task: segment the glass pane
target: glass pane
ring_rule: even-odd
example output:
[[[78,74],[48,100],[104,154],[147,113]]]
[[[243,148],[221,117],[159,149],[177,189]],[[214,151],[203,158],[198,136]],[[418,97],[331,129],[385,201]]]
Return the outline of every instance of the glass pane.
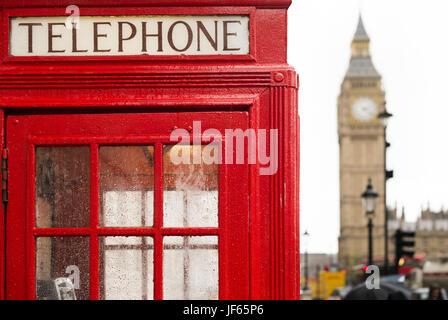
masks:
[[[58,147],[36,147],[35,188],[35,194],[36,226],[44,228],[55,227],[88,227],[90,218],[90,151],[89,146],[78,146]]]
[[[171,236],[169,237],[164,237],[163,266],[163,293],[164,299],[171,300],[215,300],[219,298],[218,236],[197,236],[187,237]]]
[[[101,226],[112,227],[128,227],[149,226],[153,226],[153,205],[154,175],[154,146],[101,146],[99,152],[100,187],[101,205],[101,211],[100,222]]]
[[[100,298],[110,300],[152,300],[154,288],[153,279],[153,239],[150,237],[100,237],[100,279],[101,283]]]
[[[153,195],[153,191],[148,191],[144,192],[138,191],[103,191],[103,225],[111,227],[145,226],[153,226],[153,204],[154,200]]]
[[[89,299],[89,237],[38,237],[36,241],[36,299],[41,300],[56,300],[64,297],[64,291],[56,289],[57,278],[69,278],[74,288],[75,295],[77,300],[82,300]]]
[[[214,163],[208,164],[209,161],[204,161],[202,154],[211,152],[206,148],[209,146],[164,146],[164,199],[163,203],[164,217],[164,227],[218,227],[218,183],[219,169],[218,164]],[[211,153],[218,152],[216,147]],[[182,162],[178,161],[183,158]]]

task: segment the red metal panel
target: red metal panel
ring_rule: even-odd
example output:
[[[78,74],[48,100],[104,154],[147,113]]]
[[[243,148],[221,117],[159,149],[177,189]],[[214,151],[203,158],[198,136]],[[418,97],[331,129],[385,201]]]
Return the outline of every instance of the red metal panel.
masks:
[[[269,187],[271,179],[277,179],[278,174],[271,177],[259,177],[252,167],[251,192],[254,196],[251,202],[251,215],[257,223],[251,223],[251,247],[251,286],[252,298],[281,298],[286,296],[279,293],[281,283],[287,280],[276,271],[284,269],[284,263],[288,263],[298,255],[281,255],[283,251],[297,252],[297,246],[281,246],[278,237],[280,228],[277,211],[274,199],[279,190],[276,186],[282,185],[278,179],[273,188]],[[256,119],[256,114],[264,115],[269,114],[274,116],[279,109],[291,107],[289,112],[294,114],[295,107],[293,103],[289,106],[280,100],[276,92],[274,96],[269,91],[261,90],[258,95],[259,99],[255,97],[250,109],[250,119]],[[30,142],[47,145],[68,143],[79,144],[92,142],[99,143],[111,143],[109,138],[103,138],[98,134],[89,140],[81,137],[69,138],[62,140],[51,136],[43,137],[30,137]],[[61,121],[61,126],[48,128],[51,134],[63,133],[73,127],[73,120],[67,117],[65,121]],[[147,139],[141,132],[136,132],[137,136],[121,135],[117,137],[129,143],[141,143]],[[271,194],[273,199],[269,202],[259,202],[255,200],[258,194],[255,188],[258,182],[261,195]],[[260,127],[278,128],[278,125],[269,124],[279,122],[266,122],[266,117],[261,117],[259,123]],[[97,133],[102,132],[105,136],[114,134],[110,127],[110,123],[98,129]],[[290,212],[284,212],[285,216],[292,214],[296,216],[298,212],[289,207]],[[291,276],[298,281],[297,271],[290,268]],[[269,252],[269,248],[273,248],[271,258],[267,258],[265,254]],[[270,236],[266,237],[268,225],[272,225]],[[220,100],[233,104],[232,98]],[[292,172],[291,180],[298,181],[292,177],[298,172]],[[296,163],[289,163],[292,168],[296,167]],[[167,115],[167,122],[174,115]],[[215,101],[208,101],[208,104],[214,105]],[[256,126],[256,121],[252,120],[251,125]],[[270,277],[272,281],[270,286],[267,281]],[[126,131],[126,121],[122,126]],[[162,105],[166,105],[166,101],[161,101]],[[169,139],[165,136],[157,138]],[[282,121],[287,121],[284,116]],[[75,125],[75,130],[80,127]],[[283,94],[288,93],[284,89]],[[272,270],[268,274],[266,270]],[[295,100],[292,95],[291,101]],[[268,109],[274,106],[271,111]],[[292,88],[293,92],[297,89]],[[282,222],[287,225],[286,221]]]
[[[257,10],[257,26],[255,26],[257,43],[257,58],[259,57],[260,62],[276,64],[286,64],[287,54],[287,38],[286,31],[287,25],[286,10]],[[265,29],[265,32],[261,31]],[[261,33],[264,36],[260,36]]]
[[[91,188],[90,193],[90,259],[89,263],[90,269],[90,299],[95,300],[99,300],[99,242],[97,229],[99,225],[99,154],[98,156],[99,149],[99,145],[95,143],[90,145],[90,184]]]
[[[273,181],[273,186],[275,198],[272,199],[274,208],[272,219],[273,228],[272,232],[274,232],[272,244],[273,288],[275,288],[272,293],[274,299],[296,299],[301,291],[297,281],[298,271],[301,268],[297,265],[299,250],[298,238],[299,240],[298,217],[299,212],[298,201],[298,171],[297,164],[298,136],[295,89],[278,87],[273,89],[272,102],[274,111],[271,119],[273,128],[279,128],[279,168],[277,176]]]
[[[301,270],[298,262],[300,257],[299,250],[299,238],[300,233],[299,226],[299,200],[298,195],[299,179],[294,178],[299,176],[297,165],[298,141],[298,118],[296,114],[297,106],[296,101],[296,90],[292,89],[285,89],[284,98],[285,112],[283,116],[284,136],[284,140],[282,144],[285,149],[283,153],[285,158],[284,162],[284,179],[283,183],[284,187],[284,232],[285,260],[284,264],[285,274],[285,287],[284,298],[289,300],[294,299],[300,294],[300,277],[297,277],[297,270]]]
[[[102,14],[107,11],[118,15],[146,13],[201,14],[251,14],[251,57],[241,57],[148,58],[136,57],[118,60],[107,57],[74,61],[67,58],[43,61],[0,61],[0,106],[7,114],[42,114],[42,121],[31,130],[47,132],[45,136],[36,134],[27,138],[23,130],[13,129],[13,134],[8,134],[8,148],[17,155],[17,161],[10,162],[10,171],[17,175],[9,187],[10,194],[17,199],[32,198],[34,182],[32,176],[26,177],[22,166],[28,162],[28,171],[32,170],[32,150],[24,143],[45,145],[82,144],[130,144],[167,142],[170,136],[159,132],[172,130],[171,121],[179,121],[178,128],[190,125],[180,116],[186,112],[195,112],[195,119],[202,119],[206,126],[215,127],[217,122],[225,127],[236,125],[231,116],[222,121],[215,117],[213,111],[223,112],[240,111],[249,113],[249,123],[239,125],[256,129],[279,129],[279,169],[273,176],[259,176],[259,164],[249,166],[248,186],[251,202],[244,202],[240,209],[249,211],[250,237],[244,244],[250,257],[248,261],[240,261],[228,267],[250,268],[248,288],[236,284],[222,289],[221,297],[230,297],[233,290],[249,290],[251,299],[297,299],[299,295],[299,263],[298,236],[299,172],[297,94],[298,83],[295,72],[286,62],[286,10],[291,0],[179,0],[81,1],[76,4],[91,14]],[[24,215],[15,214],[34,207],[34,203],[16,202],[8,207],[7,226],[18,226],[7,234],[6,254],[6,297],[26,297],[26,274],[17,272],[24,264],[34,245],[26,234],[31,230],[36,235],[90,235],[91,229],[56,230],[36,229]],[[3,31],[0,35],[0,53],[5,56],[8,32],[7,11],[25,15],[38,12],[43,15],[63,14],[64,8],[72,2],[61,0],[44,0],[22,1],[0,0],[0,22]],[[91,116],[89,122],[79,113],[125,113],[164,112],[156,126],[133,125],[141,116],[118,117],[121,122],[120,133],[116,131],[116,123],[104,119],[101,126],[94,126],[102,116]],[[181,234],[185,231],[175,229],[152,234],[136,227],[131,233],[135,235],[153,235],[157,254],[162,255],[162,233]],[[162,265],[155,269],[156,298],[162,298]],[[67,113],[55,125],[45,126],[48,113]],[[240,186],[237,174],[231,174],[232,167],[222,167],[229,182]],[[227,234],[213,229],[200,230],[204,235],[217,233],[226,240]],[[19,127],[23,124],[7,119],[7,130]],[[91,127],[90,136],[80,129],[84,125]],[[103,228],[97,228],[95,232],[102,235],[110,234]],[[220,259],[233,263],[224,251]],[[4,263],[5,259],[0,244],[0,258]],[[0,285],[5,277],[0,267]],[[116,229],[112,232],[118,235],[125,230]],[[161,188],[158,192],[159,202],[163,197]],[[28,274],[34,272],[33,267],[29,266]],[[27,185],[26,194],[20,186]],[[221,270],[223,277],[227,276],[226,270]],[[61,139],[65,134],[72,137]],[[4,138],[5,128],[0,133]],[[187,232],[200,232],[192,229]],[[97,199],[90,199],[98,204]]]
[[[163,225],[163,147],[161,143],[157,143],[155,151],[155,179],[154,202],[154,224],[155,230],[160,230]],[[163,299],[163,238],[160,232],[156,232],[154,238],[155,247],[154,248],[154,299],[159,300]]]
[[[6,246],[5,239],[6,241],[5,230],[6,217],[5,214],[5,205],[2,203],[0,207],[0,300],[5,299],[5,252]],[[5,122],[5,118],[4,111],[0,109],[0,149],[3,151],[5,140],[4,132]],[[7,152],[3,156],[7,156]]]
[[[24,243],[26,255],[25,258],[25,268],[24,273],[26,276],[26,299],[33,299],[35,290],[34,289],[35,261],[36,261],[35,256],[36,249],[35,248],[35,239],[32,231],[35,225],[35,203],[34,199],[35,191],[35,147],[31,144],[26,144],[26,146],[22,152],[26,151],[26,163],[23,163],[21,170],[22,174],[26,172],[25,179],[21,178],[21,179],[26,180],[26,187],[22,189],[21,201],[26,202],[27,206],[23,214],[25,219],[24,224],[26,227],[26,243]],[[7,233],[12,233],[15,228],[10,228],[13,226],[7,225]],[[25,199],[23,199],[23,192],[25,195]],[[17,122],[14,121],[15,125],[17,126]],[[6,241],[10,241],[8,237]]]
[[[26,205],[25,201],[26,194],[24,189],[20,187],[26,184],[26,178],[24,174],[24,166],[26,162],[26,155],[28,151],[24,142],[19,145],[9,145],[11,153],[18,152],[17,162],[9,162],[9,168],[10,172],[22,172],[20,180],[11,180],[9,184],[9,193],[13,196],[20,197],[21,201],[8,205],[8,212],[22,212],[22,214],[9,214],[6,218],[6,225],[10,226],[14,224],[15,228],[11,230],[6,229],[6,235],[7,239],[6,246],[6,274],[6,298],[17,297],[26,297],[26,272],[24,272],[24,266],[26,262],[26,226],[25,211]],[[10,126],[18,125],[16,122],[7,121],[7,131]],[[23,134],[18,133],[14,138],[24,138]],[[13,273],[21,267],[22,273]],[[21,163],[22,168],[20,169],[19,163]]]
[[[288,8],[292,1],[293,0],[221,0],[218,2],[215,0],[172,0],[168,1],[164,0],[133,0],[129,1],[125,0],[116,0],[112,2],[116,6],[130,7],[159,6],[168,6],[170,7],[185,6],[252,6],[272,8]],[[36,6],[47,7],[67,6],[73,4],[70,0],[35,0],[31,3]],[[0,6],[9,7],[29,7],[31,1],[19,0],[0,0]],[[88,0],[78,0],[76,4],[79,6],[104,6],[108,7],[112,4],[111,1],[103,0],[90,1]]]
[[[235,270],[249,270],[249,239],[245,229],[241,230],[245,233],[246,237],[241,237],[236,230],[240,230],[242,225],[249,226],[249,198],[245,198],[244,195],[248,190],[248,171],[247,165],[224,165],[228,170],[227,175],[219,179],[225,180],[226,188],[224,192],[226,205],[224,209],[225,218],[226,222],[223,243],[224,247],[231,243],[238,243],[239,250],[233,252],[230,250],[224,250],[225,253],[224,262],[228,266],[224,269],[225,275],[224,279],[227,279],[223,299],[234,299],[245,300],[249,299],[249,272],[235,272]],[[232,204],[233,200],[237,203],[236,207]],[[243,130],[247,129],[242,127]]]

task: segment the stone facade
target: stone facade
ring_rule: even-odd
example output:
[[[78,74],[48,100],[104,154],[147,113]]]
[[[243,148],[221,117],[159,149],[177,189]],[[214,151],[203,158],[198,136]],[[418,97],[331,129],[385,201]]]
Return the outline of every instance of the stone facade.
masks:
[[[370,41],[360,17],[351,47],[351,57],[349,67],[341,86],[341,90],[338,100],[338,130],[340,153],[340,229],[338,259],[340,267],[350,272],[355,266],[366,262],[368,253],[367,220],[361,199],[361,194],[365,189],[369,178],[371,178],[373,186],[379,196],[373,222],[373,254],[375,263],[381,264],[384,259],[384,233],[385,211],[384,193],[385,189],[385,143],[384,128],[377,116],[385,109],[385,94],[382,88],[381,77],[373,65],[369,49]],[[407,231],[416,231],[415,246],[415,255],[429,259],[433,259],[448,256],[448,211],[443,210],[436,212],[426,209],[422,210],[421,215],[416,222],[407,222],[405,218],[404,209],[399,219],[396,208],[388,208],[389,221],[388,225],[389,243],[388,248],[389,266],[393,266],[395,250],[394,235],[398,228]],[[369,102],[356,109],[360,99]]]
[[[416,222],[407,222],[403,212],[401,219],[391,222],[389,226],[390,231],[399,228],[406,231],[416,231],[415,242],[415,246],[414,250],[416,256],[421,256],[425,258],[425,260],[434,260],[445,257],[448,257],[448,211],[442,210],[436,212],[428,209],[422,209],[420,217],[418,218]]]
[[[358,26],[351,45],[351,57],[349,67],[341,86],[341,90],[338,100],[338,130],[340,153],[340,223],[339,254],[338,259],[341,267],[350,270],[352,266],[359,264],[366,260],[368,251],[367,230],[367,220],[361,200],[361,194],[365,189],[369,178],[371,178],[373,186],[379,196],[374,219],[373,242],[374,259],[383,258],[384,254],[384,227],[385,215],[384,198],[385,168],[384,157],[385,145],[384,128],[377,115],[385,109],[385,94],[382,88],[381,77],[373,65],[370,54],[370,41],[360,16]]]

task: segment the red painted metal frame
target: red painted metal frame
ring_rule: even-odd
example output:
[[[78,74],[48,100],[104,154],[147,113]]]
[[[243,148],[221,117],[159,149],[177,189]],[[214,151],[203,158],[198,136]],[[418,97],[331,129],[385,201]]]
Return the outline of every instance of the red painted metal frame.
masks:
[[[39,116],[13,116],[8,119],[9,134],[8,143],[11,147],[11,158],[15,164],[11,166],[11,191],[25,190],[25,180],[27,204],[26,213],[8,219],[8,252],[14,252],[17,260],[8,259],[9,281],[7,298],[34,298],[35,252],[35,236],[90,236],[90,298],[95,300],[99,298],[99,236],[153,236],[155,245],[154,256],[154,299],[163,299],[162,284],[163,265],[162,260],[162,235],[219,235],[220,273],[220,297],[224,299],[249,299],[249,281],[248,198],[248,174],[247,165],[221,165],[219,184],[219,228],[163,228],[163,205],[162,144],[174,143],[169,141],[169,132],[173,126],[195,120],[202,121],[203,130],[212,127],[223,131],[227,128],[240,128],[244,130],[249,126],[247,113],[220,113],[183,113],[174,119],[167,114],[130,114],[78,115],[78,128],[66,128],[64,121],[72,116],[67,115]],[[99,227],[99,197],[99,175],[98,148],[100,144],[111,145],[155,144],[155,176],[154,228],[121,228]],[[34,215],[35,147],[45,145],[81,145],[90,144],[91,174],[90,228],[36,228]],[[11,209],[16,212],[23,212],[22,203],[23,195],[11,197]],[[12,236],[22,225],[26,225],[26,246]],[[116,135],[110,133],[103,138],[97,131],[97,125],[107,124]],[[231,176],[237,177],[239,188],[228,188],[232,181]],[[136,132],[138,138],[122,135],[123,131]],[[123,120],[130,125],[132,129],[122,127]],[[26,160],[22,148],[25,143],[27,151]],[[17,285],[17,280],[24,275],[25,280]],[[156,138],[152,133],[164,132]],[[69,136],[79,136],[72,140]]]
[[[250,53],[246,55],[183,55],[171,56],[149,55],[135,55],[113,56],[109,55],[99,56],[39,56],[23,57],[9,56],[9,49],[10,17],[59,16],[68,17],[65,13],[65,7],[43,9],[39,8],[23,9],[7,9],[3,10],[2,25],[3,34],[2,39],[2,45],[3,49],[1,57],[5,63],[12,62],[37,62],[72,61],[123,61],[123,59],[131,61],[179,61],[179,59],[186,61],[199,61],[203,60],[216,61],[256,61],[255,27],[255,8],[247,7],[232,7],[228,8],[216,7],[205,7],[191,8],[187,7],[179,8],[104,8],[81,8],[81,16],[115,16],[119,15],[126,16],[153,15],[248,15],[249,17],[250,40],[249,38]]]
[[[290,0],[160,0],[147,1],[143,0],[79,0],[76,5],[90,9],[92,14],[99,15],[110,8],[118,8],[124,12],[134,7],[147,10],[159,7],[161,11],[174,7],[191,8],[191,12],[207,14],[212,6],[217,10],[230,9],[233,13],[254,10],[253,29],[254,60],[201,59],[157,60],[128,60],[42,61],[38,62],[28,61],[0,61],[0,110],[2,118],[0,132],[4,138],[6,132],[5,119],[14,115],[68,113],[67,127],[78,125],[77,113],[169,112],[175,117],[184,112],[213,111],[246,111],[249,115],[249,127],[256,129],[279,129],[279,165],[277,173],[271,176],[259,176],[259,164],[249,166],[249,275],[249,299],[298,299],[300,286],[299,267],[299,121],[297,113],[297,98],[298,80],[293,68],[287,65],[286,54],[286,38],[287,10]],[[22,1],[0,0],[0,19],[4,19],[5,11],[18,8],[30,12],[31,8],[43,8],[47,10],[72,4],[67,0],[38,0]],[[0,257],[3,263],[7,257],[12,267],[19,262],[14,254],[8,251]],[[0,265],[0,286],[3,290],[8,272]],[[4,54],[5,34],[0,33],[0,53]],[[228,185],[239,185],[238,176],[229,176]],[[107,125],[99,129],[104,136],[113,133]],[[8,220],[20,213],[8,208]],[[10,239],[21,241],[21,234],[9,234]],[[9,283],[6,292],[14,290],[14,283]],[[78,137],[71,143],[82,143],[82,138]],[[145,136],[133,136],[143,142]],[[23,189],[20,194],[10,195],[23,198]],[[104,143],[99,137],[93,143]],[[17,279],[18,286],[23,280]]]
[[[266,176],[262,177],[258,176],[258,166],[251,166],[250,189],[250,237],[250,299],[294,299],[298,297],[298,243],[296,235],[298,231],[297,200],[297,180],[298,172],[294,160],[294,154],[297,154],[297,148],[289,157],[291,162],[282,163],[281,158],[279,171],[285,172],[288,167],[292,169],[282,176],[284,182],[277,178],[278,174],[272,177]],[[272,90],[283,92],[290,89],[292,95],[287,116],[282,114],[283,122],[286,118],[295,119],[294,88],[280,90],[275,88],[267,91],[263,88],[256,97],[238,98],[241,103],[252,101],[249,106],[250,127],[271,127],[281,129],[274,123],[280,121],[276,112],[270,112],[266,109],[270,106],[269,102]],[[298,138],[297,122],[295,120],[290,127],[288,144],[294,146],[294,139]],[[235,101],[230,96],[227,107],[222,101],[218,101],[223,109],[231,110],[234,106]],[[264,110],[277,120],[266,123],[266,119],[260,116]],[[279,101],[277,92],[277,99],[272,100],[272,104],[279,111],[283,105],[284,101]],[[88,142],[79,137],[65,140],[69,143],[79,143]],[[281,200],[275,196],[279,190],[279,186],[284,186],[286,194],[281,195]],[[240,181],[237,176],[231,176],[229,182],[239,186]],[[285,212],[284,203],[291,203],[292,215]],[[213,101],[209,101],[208,109],[217,108]],[[136,141],[145,141],[145,136],[136,136]],[[101,139],[97,137],[95,143],[106,142],[106,139]],[[266,194],[271,194],[270,201],[260,201],[266,198]],[[279,233],[288,242],[279,242]],[[48,140],[46,144],[55,144],[58,140]],[[108,132],[108,128],[104,127],[104,131]],[[165,105],[166,100],[160,104]],[[126,137],[121,135],[120,139]],[[290,265],[288,269],[287,260]],[[189,100],[183,103],[188,104]]]
[[[219,6],[255,6],[259,8],[276,8],[287,9],[293,0],[222,0],[218,1],[214,0],[172,0],[168,1],[164,0],[117,0],[112,3],[118,7],[140,7],[149,5],[163,7],[170,7],[187,6],[196,7]],[[67,6],[73,4],[71,0],[32,0],[32,6],[45,7]],[[94,1],[86,0],[78,0],[76,5],[88,7],[97,6],[103,6],[108,7],[112,5],[111,1],[105,0],[98,0]],[[0,6],[5,7],[27,7],[31,6],[29,1],[5,0],[0,0]]]
[[[5,281],[6,275],[5,271],[6,257],[6,205],[2,204],[0,207],[0,300],[5,299]],[[3,130],[0,131],[0,146],[2,151],[5,145],[5,117],[4,110],[0,110],[0,125],[2,126]]]

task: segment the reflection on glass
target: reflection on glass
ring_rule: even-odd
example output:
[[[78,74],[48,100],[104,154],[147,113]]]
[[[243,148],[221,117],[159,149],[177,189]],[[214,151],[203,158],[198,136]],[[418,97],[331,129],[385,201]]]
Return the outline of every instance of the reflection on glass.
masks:
[[[100,237],[100,279],[101,283],[100,298],[110,300],[153,300],[153,239],[150,237]]]
[[[108,227],[128,227],[149,226],[153,226],[153,210],[154,170],[154,146],[101,146],[99,152],[100,188],[101,208],[100,225]]]
[[[53,146],[51,147],[36,147],[35,188],[35,202],[36,226],[41,228],[60,227],[89,227],[90,203],[90,151],[88,146],[78,146],[58,147]]]
[[[50,300],[57,299],[57,294],[55,284],[56,278],[70,278],[75,288],[76,299],[80,300],[89,299],[89,237],[38,237],[36,241],[36,299],[41,300]]]
[[[173,300],[214,300],[219,298],[218,247],[218,236],[192,236],[188,237],[170,236],[164,237],[163,266],[163,293],[164,299]]]
[[[218,227],[218,164],[204,161],[203,153],[207,151],[207,146],[177,146],[164,146],[163,166],[164,172],[164,199],[163,203],[164,217],[164,227]],[[185,159],[181,163],[172,159]],[[217,152],[216,148],[212,153]]]

